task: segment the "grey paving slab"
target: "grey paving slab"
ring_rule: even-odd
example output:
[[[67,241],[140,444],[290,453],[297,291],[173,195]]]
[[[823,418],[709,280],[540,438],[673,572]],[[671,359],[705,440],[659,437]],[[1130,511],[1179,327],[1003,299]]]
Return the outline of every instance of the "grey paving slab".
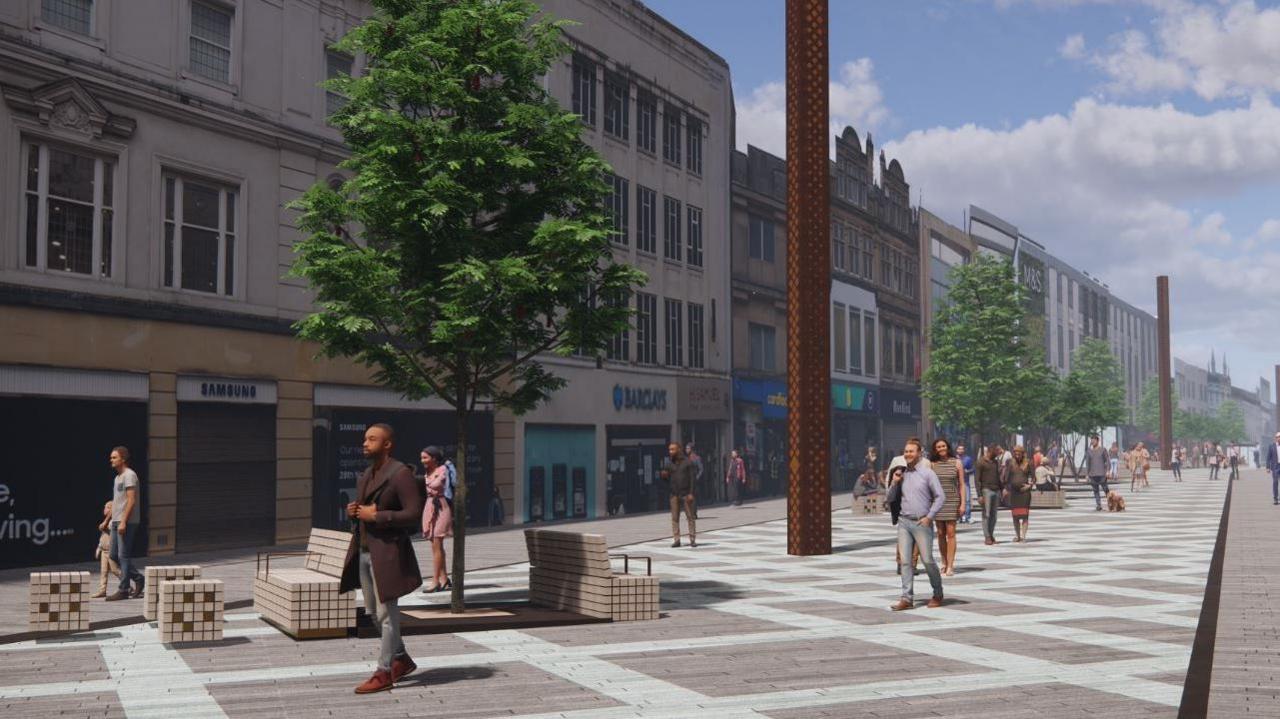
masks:
[[[19,653],[0,653],[0,685],[38,684],[64,681],[68,675],[89,680],[109,678],[109,671],[97,646],[79,648],[35,649]]]
[[[893,612],[884,607],[873,608],[856,606],[825,600],[791,602],[773,605],[785,610],[864,625],[874,625],[896,623],[901,624],[927,622],[927,618],[923,613],[913,612]],[[896,599],[896,593],[890,592],[890,596],[883,601],[887,605]]]
[[[1152,604],[1150,600],[1141,598],[1110,594],[1102,592],[1071,589],[1060,587],[1033,586],[1010,588],[1009,592],[1030,597],[1042,597],[1065,601],[1102,606],[1135,606]]]
[[[1147,640],[1189,646],[1194,639],[1195,629],[1189,626],[1178,626],[1118,617],[1054,621],[1053,624],[1107,634],[1114,634]]]
[[[179,647],[175,650],[191,670],[198,672],[215,672],[239,670],[265,669],[277,666],[311,666],[362,661],[372,662],[377,659],[378,647],[376,642],[351,638],[319,641],[296,641],[280,632],[258,636],[241,637],[229,644],[209,644],[192,647]],[[423,657],[442,656],[483,652],[483,648],[458,635],[410,636],[403,638],[410,656]]]
[[[1000,628],[998,621],[991,626],[916,632],[918,636],[934,637],[943,640],[1069,665],[1143,659],[1147,655],[1126,650],[1090,645],[1063,639],[1040,636],[1029,636],[1024,633]]]
[[[630,622],[593,625],[587,631],[582,627],[567,626],[525,630],[525,634],[567,647],[669,640],[686,640],[703,637],[727,636],[783,631],[789,629],[784,625],[706,609],[673,609],[664,613],[660,620],[647,622]]]
[[[10,719],[44,719],[52,717],[84,717],[92,719],[125,719],[126,715],[117,695],[113,692],[93,692],[78,695],[56,696],[44,696],[9,699],[0,699],[0,715]]]

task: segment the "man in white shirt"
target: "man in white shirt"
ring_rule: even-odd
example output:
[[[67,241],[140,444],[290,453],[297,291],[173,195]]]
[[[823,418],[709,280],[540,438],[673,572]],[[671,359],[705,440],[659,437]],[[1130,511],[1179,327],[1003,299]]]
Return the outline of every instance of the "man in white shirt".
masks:
[[[111,536],[110,558],[116,561],[121,571],[121,579],[118,591],[106,597],[106,601],[115,601],[143,596],[144,577],[131,558],[134,540],[140,525],[141,508],[139,504],[139,477],[129,466],[130,454],[126,447],[118,446],[111,451],[109,458],[110,464],[115,472],[112,515],[109,525]],[[130,588],[131,580],[135,586],[131,593]]]

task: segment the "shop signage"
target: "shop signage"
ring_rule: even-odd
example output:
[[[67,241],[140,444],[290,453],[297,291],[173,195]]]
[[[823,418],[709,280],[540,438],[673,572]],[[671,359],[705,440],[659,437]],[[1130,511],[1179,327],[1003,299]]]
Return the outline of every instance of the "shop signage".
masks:
[[[733,383],[734,400],[740,402],[748,402],[762,405],[762,416],[767,419],[780,419],[786,417],[788,404],[787,395],[787,387],[784,382],[771,380],[759,380],[737,379]]]
[[[613,389],[613,403],[616,411],[629,410],[652,411],[665,411],[667,407],[667,390],[655,388],[638,388],[615,385]]]
[[[722,420],[727,421],[729,417],[730,385],[728,381],[716,379],[679,377],[677,381],[677,418],[682,421],[691,420]]]
[[[893,390],[882,389],[882,416],[886,419],[917,419],[921,417],[922,407],[920,396],[916,393]]]
[[[877,413],[879,403],[878,388],[833,381],[831,387],[832,405],[833,409],[850,412]]]
[[[197,377],[179,377],[177,385],[177,400],[181,402],[214,402],[244,404],[275,404],[277,397],[276,383],[269,381],[261,381],[232,378]]]

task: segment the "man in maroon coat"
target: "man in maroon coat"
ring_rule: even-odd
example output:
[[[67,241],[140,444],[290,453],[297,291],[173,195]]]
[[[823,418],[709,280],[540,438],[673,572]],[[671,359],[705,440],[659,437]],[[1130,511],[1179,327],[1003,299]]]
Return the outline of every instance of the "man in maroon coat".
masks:
[[[359,479],[355,501],[347,505],[348,516],[353,519],[354,532],[342,574],[341,591],[349,591],[358,586],[362,589],[367,613],[375,618],[380,633],[381,645],[378,667],[373,676],[355,689],[355,693],[366,694],[390,689],[395,682],[418,668],[406,651],[400,635],[400,620],[397,599],[414,591],[423,584],[409,534],[420,525],[425,498],[410,469],[390,456],[394,440],[393,428],[385,424],[374,424],[366,430],[362,451],[371,464]]]

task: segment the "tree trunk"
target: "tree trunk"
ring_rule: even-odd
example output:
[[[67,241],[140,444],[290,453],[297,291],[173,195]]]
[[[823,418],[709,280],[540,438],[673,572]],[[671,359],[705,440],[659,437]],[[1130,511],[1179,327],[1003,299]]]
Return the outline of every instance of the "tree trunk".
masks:
[[[463,407],[455,411],[457,425],[456,430],[457,441],[454,459],[457,477],[457,484],[454,490],[453,507],[453,556],[451,602],[451,613],[461,613],[465,611],[465,537],[467,518],[467,431],[470,412]],[[465,407],[461,402],[460,406]]]

